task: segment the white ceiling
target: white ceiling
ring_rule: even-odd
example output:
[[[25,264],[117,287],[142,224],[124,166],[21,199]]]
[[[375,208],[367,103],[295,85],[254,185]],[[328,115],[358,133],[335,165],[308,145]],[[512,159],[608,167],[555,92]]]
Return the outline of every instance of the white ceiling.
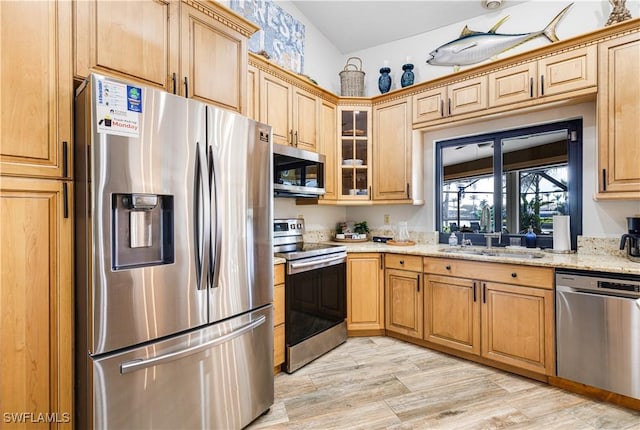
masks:
[[[347,54],[436,29],[444,26],[489,13],[482,5],[482,0],[405,0],[395,1],[373,0],[296,0],[291,2],[296,7],[308,18],[317,29],[339,49],[342,54]],[[502,0],[501,9],[523,2],[525,0]]]

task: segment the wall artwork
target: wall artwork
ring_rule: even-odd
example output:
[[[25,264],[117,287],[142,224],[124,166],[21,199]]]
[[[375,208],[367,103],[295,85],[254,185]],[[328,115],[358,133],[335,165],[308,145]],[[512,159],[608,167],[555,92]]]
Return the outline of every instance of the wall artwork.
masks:
[[[230,8],[262,28],[250,38],[248,45],[250,51],[256,53],[265,51],[273,62],[287,69],[297,73],[303,73],[304,59],[305,26],[271,0],[230,0]]]

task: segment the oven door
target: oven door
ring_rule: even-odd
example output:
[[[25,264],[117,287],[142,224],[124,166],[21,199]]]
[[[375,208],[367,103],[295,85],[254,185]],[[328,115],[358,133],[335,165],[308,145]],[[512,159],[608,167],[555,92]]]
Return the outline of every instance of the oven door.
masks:
[[[345,320],[346,316],[346,253],[337,253],[326,256],[309,258],[292,261],[287,264],[287,274],[285,282],[285,336],[287,351],[287,361],[285,370],[289,372],[293,371],[320,355],[343,342],[346,338]],[[305,356],[302,360],[295,360],[290,352],[296,349],[304,353],[295,354]],[[323,345],[314,345],[320,340]]]

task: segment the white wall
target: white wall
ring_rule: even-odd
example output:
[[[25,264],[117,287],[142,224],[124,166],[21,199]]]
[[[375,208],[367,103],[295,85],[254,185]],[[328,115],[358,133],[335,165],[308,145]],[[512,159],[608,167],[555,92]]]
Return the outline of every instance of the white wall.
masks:
[[[528,33],[542,30],[570,1],[566,0],[533,0],[527,2],[504,8],[486,15],[386,44],[350,53],[344,56],[343,63],[349,56],[358,56],[363,60],[365,72],[365,94],[371,96],[379,94],[378,85],[379,70],[387,60],[392,70],[392,90],[400,87],[401,68],[409,56],[414,66],[415,84],[453,73],[454,67],[434,66],[426,64],[430,52],[442,45],[458,38],[465,25],[476,31],[488,31],[504,16],[509,15],[509,19],[499,28],[498,33]],[[556,27],[556,31],[560,40],[602,28],[608,19],[611,9],[609,2],[604,0],[577,0]],[[500,54],[497,58],[503,58],[550,43],[545,37],[541,36],[520,46]],[[626,5],[634,18],[640,16],[640,0],[628,0]]]
[[[296,198],[274,198],[274,218],[280,218],[303,217],[305,220],[305,229],[308,231],[321,231],[335,229],[336,223],[346,221],[346,208],[341,206],[307,205],[295,205]]]

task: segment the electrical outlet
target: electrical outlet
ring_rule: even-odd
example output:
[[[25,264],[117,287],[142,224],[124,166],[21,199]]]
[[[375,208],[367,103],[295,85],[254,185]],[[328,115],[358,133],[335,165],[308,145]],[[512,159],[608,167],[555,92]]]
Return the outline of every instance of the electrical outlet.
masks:
[[[384,217],[384,224],[386,225],[390,224],[390,216],[389,214],[385,214]]]

